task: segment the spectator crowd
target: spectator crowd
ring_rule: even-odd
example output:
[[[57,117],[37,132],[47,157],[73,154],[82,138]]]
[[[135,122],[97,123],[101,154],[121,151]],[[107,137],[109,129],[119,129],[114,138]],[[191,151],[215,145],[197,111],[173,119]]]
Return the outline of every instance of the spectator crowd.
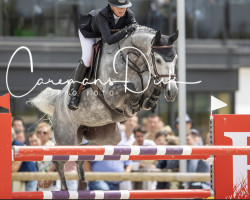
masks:
[[[141,120],[141,124],[139,126],[139,120],[137,116],[131,118],[125,121],[120,123],[120,128],[122,136],[122,139],[118,145],[127,146],[137,145],[142,146],[169,145],[179,145],[178,131],[179,129],[179,118],[176,119],[175,130],[177,130],[177,135],[169,125],[166,125],[160,117],[154,114],[150,114],[149,116]],[[179,160],[160,160],[158,161],[88,161],[84,162],[84,167],[86,172],[115,172],[130,173],[134,171],[137,172],[179,172]],[[106,181],[101,180],[97,181],[90,181],[88,184],[88,189],[93,190],[121,190],[144,189],[150,190],[159,189],[177,189],[184,188],[193,189],[209,189],[210,185],[209,182],[191,182],[187,183],[165,182],[146,181],[142,182],[120,181]],[[37,125],[34,132],[26,133],[24,121],[20,118],[14,118],[12,122],[12,145],[21,146],[27,145],[30,146],[54,146],[55,142],[53,138],[53,131],[51,125],[45,122],[42,122]],[[33,181],[19,182],[13,181],[13,191],[56,191],[60,190],[60,181],[38,180],[40,181]],[[48,161],[28,162],[14,161],[12,164],[12,172],[55,172],[56,170],[55,164],[53,161],[47,162]],[[187,145],[203,145],[203,140],[200,133],[197,129],[192,128],[192,121],[188,114],[186,116],[186,132],[187,130],[186,141]],[[186,171],[192,173],[209,173],[210,170],[208,162],[201,160],[188,160]],[[74,162],[67,162],[65,166],[65,172],[76,172],[77,170]],[[74,180],[72,181],[67,181],[67,186],[70,191],[76,191],[78,187],[78,182]],[[208,139],[206,139],[206,145],[208,145]],[[83,138],[83,144],[86,142]]]

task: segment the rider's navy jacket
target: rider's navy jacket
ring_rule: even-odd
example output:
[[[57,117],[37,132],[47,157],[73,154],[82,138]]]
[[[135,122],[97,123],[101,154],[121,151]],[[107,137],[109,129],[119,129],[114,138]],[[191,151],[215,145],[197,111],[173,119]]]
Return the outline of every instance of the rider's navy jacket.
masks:
[[[133,12],[129,9],[128,8],[125,14],[125,15],[118,20],[117,24],[115,24],[114,16],[112,11],[109,5],[105,7],[106,8],[91,11],[89,14],[84,15],[80,15],[79,26],[79,28],[81,32],[85,38],[97,38],[101,37],[109,44],[113,44],[117,42],[126,36],[127,32],[124,28],[137,23],[134,16]],[[122,29],[122,30],[112,34],[110,29]]]

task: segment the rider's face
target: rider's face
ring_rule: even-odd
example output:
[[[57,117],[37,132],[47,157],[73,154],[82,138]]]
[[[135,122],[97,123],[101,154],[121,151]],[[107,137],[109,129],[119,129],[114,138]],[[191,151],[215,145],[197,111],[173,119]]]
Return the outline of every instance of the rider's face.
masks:
[[[120,8],[111,6],[111,9],[116,16],[119,17],[123,17],[125,15],[127,8]]]

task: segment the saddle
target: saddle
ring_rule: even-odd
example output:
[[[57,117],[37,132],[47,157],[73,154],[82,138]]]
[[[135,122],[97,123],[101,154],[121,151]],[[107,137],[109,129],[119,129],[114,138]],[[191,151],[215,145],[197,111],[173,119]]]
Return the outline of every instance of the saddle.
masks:
[[[96,79],[99,67],[99,63],[101,56],[101,51],[103,46],[103,42],[104,41],[100,40],[92,46],[91,64],[90,69],[85,77],[82,79],[87,78],[89,82],[90,82]],[[78,94],[79,94],[84,90],[91,87],[90,85],[83,86],[85,85],[81,84],[80,89],[79,87]]]

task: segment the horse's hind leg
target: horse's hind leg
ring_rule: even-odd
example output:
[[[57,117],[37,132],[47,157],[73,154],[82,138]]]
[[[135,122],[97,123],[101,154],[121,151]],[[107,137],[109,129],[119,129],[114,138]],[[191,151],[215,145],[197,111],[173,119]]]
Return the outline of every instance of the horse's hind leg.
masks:
[[[62,161],[56,161],[55,164],[57,170],[59,174],[61,182],[61,189],[62,191],[66,191],[68,190],[67,186],[66,181],[64,170],[64,166],[66,162]]]
[[[84,168],[83,164],[84,166],[84,161],[77,161],[76,163],[79,179],[78,186],[78,190],[86,190],[87,188],[87,182],[85,180],[85,175]]]
[[[63,114],[64,113],[55,112],[53,118],[54,137],[55,136],[56,143],[58,146],[65,145],[75,145],[77,125],[70,123],[70,121],[68,117],[67,119],[67,115]],[[64,172],[64,166],[66,162],[67,161],[59,161],[57,162],[56,163],[56,167],[60,177],[61,183],[61,190],[68,190],[67,188],[65,175]]]

